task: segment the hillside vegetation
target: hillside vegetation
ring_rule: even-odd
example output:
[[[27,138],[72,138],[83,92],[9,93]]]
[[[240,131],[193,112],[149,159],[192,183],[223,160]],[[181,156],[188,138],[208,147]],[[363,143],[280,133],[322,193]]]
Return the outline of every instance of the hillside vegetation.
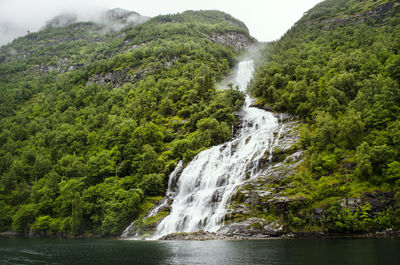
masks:
[[[270,44],[264,51],[264,63],[258,70],[250,91],[259,99],[257,104],[266,105],[279,112],[289,112],[298,116],[304,123],[301,128],[301,142],[299,148],[306,149],[306,161],[298,173],[279,183],[284,187],[280,194],[293,199],[285,213],[275,217],[283,220],[294,231],[304,231],[325,230],[335,232],[354,232],[400,228],[400,37],[400,2],[379,0],[326,0],[309,11],[278,41]]]
[[[181,14],[158,16],[138,26],[129,26],[119,31],[106,32],[104,26],[93,23],[75,23],[62,27],[47,27],[43,30],[17,39],[0,49],[0,230],[47,235],[88,235],[117,236],[131,222],[149,209],[157,198],[165,193],[167,177],[179,160],[190,161],[200,150],[230,139],[232,127],[236,121],[233,112],[241,107],[244,99],[243,94],[236,90],[216,91],[215,83],[226,75],[234,64],[237,51],[230,43],[214,43],[209,36],[229,34],[237,34],[249,42],[253,41],[243,23],[226,14],[215,11],[188,11]]]

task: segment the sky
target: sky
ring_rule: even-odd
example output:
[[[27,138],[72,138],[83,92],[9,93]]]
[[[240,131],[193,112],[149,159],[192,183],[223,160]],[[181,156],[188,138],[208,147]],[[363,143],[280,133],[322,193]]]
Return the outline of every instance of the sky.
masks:
[[[223,11],[230,14],[245,23],[249,29],[251,35],[260,41],[271,41],[279,39],[304,13],[322,0],[140,0],[29,0],[0,0],[0,45],[4,44],[19,36],[25,35],[27,31],[34,32],[39,30],[49,20],[63,12],[72,12],[77,13],[81,20],[86,20],[105,9],[118,8],[122,8],[140,13],[141,15],[153,17],[162,14],[172,14],[181,12],[187,10],[207,10],[211,9]]]

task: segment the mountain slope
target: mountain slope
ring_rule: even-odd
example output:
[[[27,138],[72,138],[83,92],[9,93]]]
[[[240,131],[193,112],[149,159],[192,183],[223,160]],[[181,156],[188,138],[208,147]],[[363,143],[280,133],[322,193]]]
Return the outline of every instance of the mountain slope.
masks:
[[[107,31],[101,23],[73,23],[58,27],[50,26],[37,33],[32,33],[0,48],[0,75],[1,99],[0,120],[0,230],[11,230],[20,233],[71,235],[91,235],[116,236],[133,220],[152,206],[155,199],[164,194],[166,178],[180,159],[188,161],[201,150],[229,139],[236,119],[232,113],[243,104],[243,95],[235,89],[217,93],[214,83],[230,71],[238,51],[253,41],[243,23],[224,13],[216,11],[188,11],[180,14],[155,17],[137,26],[128,25],[121,30]]]
[[[251,89],[253,94],[259,98],[257,105],[291,113],[303,119],[299,148],[306,150],[306,160],[296,173],[285,176],[270,186],[274,191],[268,213],[272,219],[280,219],[286,226],[288,230],[297,231],[363,232],[380,230],[400,227],[400,155],[399,140],[400,118],[400,53],[400,1],[376,1],[326,0],[309,11],[278,41],[269,45],[264,52],[264,64],[259,68]]]

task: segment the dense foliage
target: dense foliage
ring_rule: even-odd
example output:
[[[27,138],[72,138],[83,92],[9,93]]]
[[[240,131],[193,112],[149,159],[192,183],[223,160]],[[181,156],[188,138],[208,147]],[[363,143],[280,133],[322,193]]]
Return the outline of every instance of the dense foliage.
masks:
[[[286,218],[293,227],[323,227],[332,231],[363,231],[371,229],[381,229],[400,226],[400,34],[400,5],[399,1],[353,0],[328,0],[321,3],[306,13],[304,17],[278,41],[269,45],[263,53],[267,61],[259,68],[252,86],[252,93],[260,98],[259,103],[269,105],[278,111],[285,111],[295,114],[305,122],[301,129],[301,147],[306,150],[306,163],[298,174],[286,180],[284,184],[290,184],[283,193],[299,198],[303,204],[295,205]],[[378,200],[385,201],[384,195],[391,197],[392,201],[385,210],[372,207],[366,203],[363,208],[349,210],[341,198],[364,197],[368,194],[378,194]],[[322,210],[325,215],[315,214],[315,208],[319,214]]]
[[[104,33],[101,27],[92,23],[76,23],[64,28],[47,28],[37,33],[31,33],[0,49],[0,230],[27,233],[117,236],[126,226],[148,208],[151,198],[165,194],[166,178],[181,158],[186,162],[203,149],[231,138],[231,129],[236,121],[233,112],[243,105],[243,94],[237,90],[216,91],[215,82],[227,74],[234,63],[235,53],[233,48],[213,43],[207,39],[208,34],[220,34],[233,31],[249,36],[244,24],[226,14],[214,11],[191,12],[157,17],[139,26],[126,28],[119,32]]]

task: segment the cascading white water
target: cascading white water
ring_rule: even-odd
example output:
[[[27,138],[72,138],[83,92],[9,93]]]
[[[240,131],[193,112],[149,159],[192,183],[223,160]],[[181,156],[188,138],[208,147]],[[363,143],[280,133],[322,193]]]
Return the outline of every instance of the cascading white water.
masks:
[[[246,95],[245,104],[241,112],[242,126],[239,136],[235,140],[213,147],[198,154],[184,169],[177,184],[177,190],[171,208],[170,214],[161,221],[154,236],[156,238],[175,232],[192,232],[202,230],[215,232],[223,225],[227,204],[237,187],[247,179],[257,177],[259,173],[259,163],[262,158],[271,158],[272,151],[277,142],[274,138],[274,132],[277,131],[278,122],[272,113],[257,108],[251,107],[252,99]],[[236,82],[241,91],[245,91],[254,71],[253,60],[239,62],[236,78]],[[172,194],[169,189],[168,194]]]

